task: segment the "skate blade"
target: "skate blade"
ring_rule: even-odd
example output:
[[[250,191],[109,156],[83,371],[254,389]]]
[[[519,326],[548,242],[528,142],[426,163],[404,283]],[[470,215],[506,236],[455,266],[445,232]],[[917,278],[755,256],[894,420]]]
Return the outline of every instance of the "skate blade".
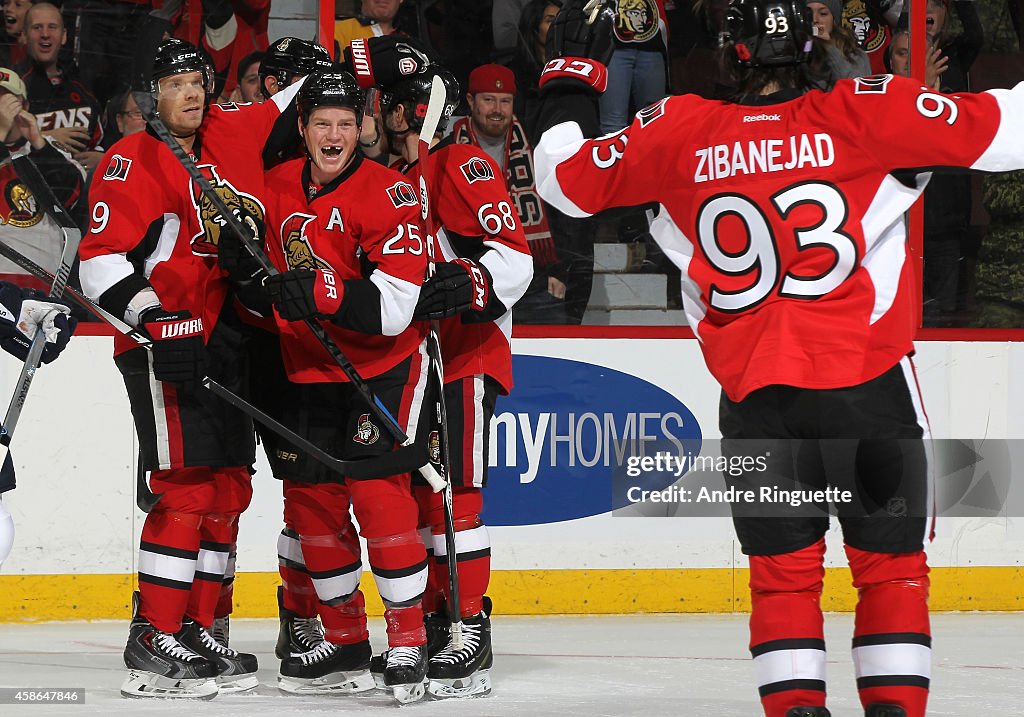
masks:
[[[238,694],[248,692],[259,686],[259,681],[255,673],[227,676],[218,676],[216,680],[221,694],[225,695],[232,694]]]
[[[491,684],[488,670],[480,670],[465,678],[445,679],[430,679],[427,688],[428,694],[437,699],[483,697],[491,694]]]
[[[387,686],[385,689],[390,689],[395,700],[400,704],[408,704],[420,701],[425,697],[427,681],[425,677],[422,682]]]
[[[383,673],[373,672],[372,674],[374,681],[376,690],[377,689],[383,690],[387,689],[387,685],[385,684],[384,677]]]
[[[299,695],[322,694],[356,694],[369,691],[375,688],[374,680],[368,671],[333,672],[320,678],[301,678],[278,675],[278,689],[286,693]]]
[[[219,688],[214,678],[195,679],[175,679],[140,671],[130,670],[128,676],[123,683],[120,690],[122,696],[128,698],[196,699],[203,700],[211,700],[219,694]]]

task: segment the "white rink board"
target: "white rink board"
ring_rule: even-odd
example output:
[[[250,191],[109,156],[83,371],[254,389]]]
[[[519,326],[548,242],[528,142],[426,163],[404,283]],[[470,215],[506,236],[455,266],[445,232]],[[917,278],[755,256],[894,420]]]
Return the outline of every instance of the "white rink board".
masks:
[[[112,362],[110,337],[77,336],[59,361],[39,371],[12,445],[20,487],[4,496],[18,526],[14,552],[4,567],[4,574],[132,573],[142,515],[134,506],[134,464],[137,447],[123,384]],[[718,568],[744,564],[727,519],[614,518],[606,514],[547,524],[491,528],[494,570],[668,568]],[[1010,343],[924,343],[919,344],[916,365],[935,437],[1024,439],[1024,346]],[[718,388],[705,369],[696,341],[652,339],[526,339],[513,342],[517,354],[568,359],[627,372],[677,397],[693,413],[705,438],[717,437]],[[930,551],[932,566],[1010,566],[1024,564],[1024,530],[1018,521],[1003,519],[946,519],[940,522],[940,536]],[[270,476],[261,452],[253,503],[241,521],[239,572],[276,571],[276,538],[281,526],[280,487]],[[0,386],[13,387],[21,364],[3,354],[0,358]],[[829,540],[838,546],[835,530]]]

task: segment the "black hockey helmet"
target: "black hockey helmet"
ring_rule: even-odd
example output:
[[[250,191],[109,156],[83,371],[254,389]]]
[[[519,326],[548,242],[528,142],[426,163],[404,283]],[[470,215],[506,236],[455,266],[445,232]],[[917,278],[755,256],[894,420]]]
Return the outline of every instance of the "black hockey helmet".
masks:
[[[438,127],[438,131],[444,131],[460,100],[460,87],[453,74],[446,69],[436,64],[431,64],[424,72],[402,80],[381,91],[381,112],[391,112],[399,103],[403,106],[406,121],[412,131],[419,132],[422,127],[430,97],[433,77],[438,76],[442,81],[445,88],[444,105]]]
[[[150,89],[155,98],[158,93],[160,80],[166,77],[191,72],[201,72],[208,102],[215,96],[215,75],[213,66],[206,54],[192,44],[176,38],[168,38],[160,43],[155,52],[150,80]]]
[[[794,65],[806,61],[810,53],[813,30],[810,11],[803,0],[731,0],[726,14],[723,41],[732,43],[740,66],[753,67]]]
[[[309,117],[313,110],[319,107],[346,107],[352,109],[356,116],[357,123],[361,123],[365,104],[364,92],[358,85],[354,77],[348,72],[338,70],[314,73],[305,80],[296,98],[296,106],[303,123],[308,123]]]
[[[312,42],[293,37],[283,37],[271,44],[265,53],[260,65],[259,75],[261,91],[265,91],[265,79],[273,76],[281,87],[289,85],[295,76],[307,76],[319,71],[329,71],[335,66],[326,49]]]

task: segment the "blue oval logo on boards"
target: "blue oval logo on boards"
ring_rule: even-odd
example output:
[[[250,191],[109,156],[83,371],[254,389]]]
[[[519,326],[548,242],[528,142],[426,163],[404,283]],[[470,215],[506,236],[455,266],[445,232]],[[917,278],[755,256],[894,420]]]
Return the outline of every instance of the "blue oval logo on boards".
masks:
[[[680,400],[663,389],[633,375],[598,365],[560,358],[513,355],[515,385],[510,396],[499,396],[491,429],[490,463],[482,518],[487,525],[524,525],[557,522],[605,513],[625,504],[625,500],[613,500],[612,476],[616,466],[621,466],[630,455],[642,455],[642,444],[686,446],[686,453],[700,452],[701,431],[695,416]]]

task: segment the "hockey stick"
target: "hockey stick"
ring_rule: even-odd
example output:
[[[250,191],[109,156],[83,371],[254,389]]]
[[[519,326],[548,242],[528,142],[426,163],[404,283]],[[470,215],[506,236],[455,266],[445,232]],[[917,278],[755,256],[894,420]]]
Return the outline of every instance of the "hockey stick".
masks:
[[[355,460],[345,460],[333,456],[293,431],[211,378],[205,377],[200,381],[204,387],[262,424],[281,437],[307,453],[317,461],[336,472],[354,479],[366,479],[387,476],[409,471],[413,467],[411,456],[415,457],[415,452],[408,449],[399,449],[383,457]],[[151,348],[151,339],[143,333],[107,311],[90,299],[68,286],[64,293],[85,309],[111,326],[116,330],[134,340],[144,348]],[[53,281],[54,275],[13,248],[0,241],[0,254],[43,281]],[[152,506],[156,502],[147,498],[146,504]]]
[[[132,94],[149,126],[157,136],[172,152],[186,170],[206,199],[217,209],[226,225],[239,236],[242,243],[268,276],[273,276],[280,273],[266,255],[249,229],[229,208],[207,179],[200,171],[191,157],[172,135],[155,112],[155,103],[150,93],[136,90]],[[415,445],[412,438],[407,435],[341,350],[328,335],[325,328],[315,319],[306,319],[304,322],[318,341],[341,369],[375,416],[402,447],[411,447]],[[425,456],[425,463],[417,469],[436,491],[443,489],[443,480]]]
[[[63,294],[74,263],[81,238],[81,232],[59,202],[31,159],[25,154],[12,160],[13,167],[39,205],[59,226],[65,237],[58,270],[52,281],[49,297],[60,298]],[[40,364],[46,341],[45,332],[38,326],[19,376],[17,387],[9,405],[0,433],[0,466],[5,462],[10,450],[10,445],[36,371]]]
[[[438,389],[435,409],[441,435],[442,453],[441,465],[445,484],[442,495],[442,509],[444,520],[449,590],[449,614],[452,644],[456,650],[463,649],[462,625],[453,507],[453,496],[449,465],[450,459],[443,362],[439,338],[441,326],[436,318],[430,321],[430,330],[427,337],[428,353]],[[418,142],[421,212],[428,241],[427,278],[434,275],[437,238],[437,231],[428,194],[430,157],[429,151],[443,111],[446,97],[446,88],[439,76],[435,75],[432,81],[427,109]]]

